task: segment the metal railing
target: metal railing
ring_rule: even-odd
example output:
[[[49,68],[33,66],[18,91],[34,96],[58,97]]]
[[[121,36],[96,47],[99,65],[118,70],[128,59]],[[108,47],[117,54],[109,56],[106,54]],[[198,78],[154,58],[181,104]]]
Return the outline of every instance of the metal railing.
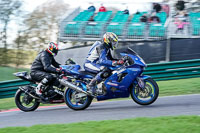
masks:
[[[30,82],[19,79],[17,80],[13,80],[0,82],[0,99],[5,98],[13,97],[18,89],[20,85],[21,86],[29,85],[30,83]]]
[[[157,63],[149,64],[145,71],[144,72],[145,75],[149,75],[154,79],[158,81],[178,79],[191,78],[200,77],[200,59],[196,59],[192,60],[178,61],[173,62],[161,63]],[[13,81],[8,81],[0,82],[0,99],[4,98],[13,97],[19,86],[24,86],[30,84],[29,82],[21,80],[11,80]]]

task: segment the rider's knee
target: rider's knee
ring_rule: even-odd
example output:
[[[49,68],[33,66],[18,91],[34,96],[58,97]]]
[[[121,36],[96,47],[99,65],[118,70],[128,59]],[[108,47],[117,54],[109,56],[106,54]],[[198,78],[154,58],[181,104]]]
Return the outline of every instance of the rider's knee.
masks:
[[[53,80],[53,77],[54,79],[53,75],[49,74],[48,76],[47,74],[43,80],[45,80],[46,79],[48,84],[49,83]]]

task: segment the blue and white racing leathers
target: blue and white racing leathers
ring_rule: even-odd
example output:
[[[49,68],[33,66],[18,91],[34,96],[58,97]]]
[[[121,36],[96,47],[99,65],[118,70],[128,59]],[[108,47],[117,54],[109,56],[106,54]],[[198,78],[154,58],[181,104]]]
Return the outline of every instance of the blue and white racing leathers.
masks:
[[[93,73],[97,73],[101,71],[103,67],[101,66],[112,66],[112,62],[111,58],[112,59],[109,49],[105,48],[105,47],[101,42],[97,41],[92,45],[92,47],[90,49],[84,65],[85,70]]]
[[[103,71],[102,71],[104,67],[112,66],[112,57],[110,53],[110,50],[105,47],[101,42],[97,41],[92,45],[92,47],[90,49],[84,65],[84,69],[87,71],[94,73],[98,73],[96,77],[96,80],[100,81],[102,80],[100,75],[101,75]]]

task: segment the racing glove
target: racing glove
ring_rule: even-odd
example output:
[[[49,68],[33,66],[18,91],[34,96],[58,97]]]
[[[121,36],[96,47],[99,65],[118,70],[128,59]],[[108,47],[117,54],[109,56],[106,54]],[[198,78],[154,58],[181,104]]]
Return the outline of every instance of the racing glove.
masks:
[[[112,61],[112,66],[123,65],[124,63],[124,61],[120,59],[121,60],[116,61]]]
[[[56,72],[59,74],[65,74],[66,72],[66,70],[61,68],[56,68]]]

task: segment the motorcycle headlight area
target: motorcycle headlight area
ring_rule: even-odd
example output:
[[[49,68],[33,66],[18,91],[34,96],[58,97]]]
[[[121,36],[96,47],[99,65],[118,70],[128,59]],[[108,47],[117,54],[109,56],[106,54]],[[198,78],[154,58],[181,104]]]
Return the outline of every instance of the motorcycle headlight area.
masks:
[[[146,64],[144,60],[139,56],[138,56],[140,60],[143,64]]]
[[[140,59],[143,64],[146,64],[144,60],[141,58]]]

